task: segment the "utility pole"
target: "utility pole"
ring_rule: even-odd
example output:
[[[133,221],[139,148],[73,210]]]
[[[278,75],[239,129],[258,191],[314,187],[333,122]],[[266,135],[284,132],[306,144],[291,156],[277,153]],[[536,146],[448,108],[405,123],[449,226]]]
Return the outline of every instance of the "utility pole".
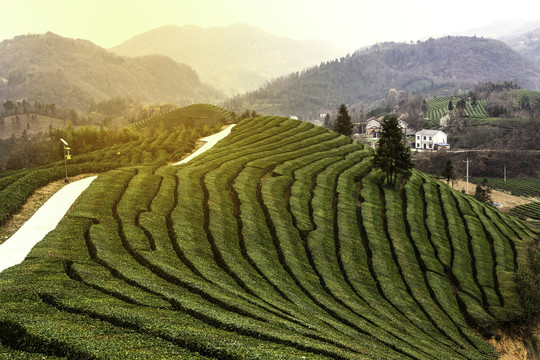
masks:
[[[65,171],[65,182],[68,183],[69,181],[67,171],[67,160],[72,158],[69,152],[70,148],[69,146],[68,148],[68,144],[64,139],[60,139],[64,146],[64,153]]]
[[[466,193],[468,196],[469,192],[469,160],[467,156],[467,160],[462,162],[466,162],[467,166],[466,169]]]
[[[504,164],[504,182],[508,181],[507,180],[506,171],[506,164]]]

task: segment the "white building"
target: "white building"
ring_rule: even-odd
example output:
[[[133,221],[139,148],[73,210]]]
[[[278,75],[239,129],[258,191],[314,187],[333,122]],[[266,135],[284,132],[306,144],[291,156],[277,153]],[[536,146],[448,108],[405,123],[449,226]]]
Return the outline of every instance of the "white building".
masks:
[[[442,131],[438,130],[429,130],[423,129],[420,131],[416,132],[415,141],[415,148],[417,149],[436,150],[442,147],[449,148],[449,144],[447,142],[447,134]]]

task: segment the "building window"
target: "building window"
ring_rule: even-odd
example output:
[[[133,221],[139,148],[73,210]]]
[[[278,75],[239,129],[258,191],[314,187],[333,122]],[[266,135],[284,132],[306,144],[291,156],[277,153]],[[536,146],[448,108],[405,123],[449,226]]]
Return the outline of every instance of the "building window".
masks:
[[[423,140],[426,140],[426,136],[423,136]]]
[[[429,137],[429,141],[432,141],[432,137]]]

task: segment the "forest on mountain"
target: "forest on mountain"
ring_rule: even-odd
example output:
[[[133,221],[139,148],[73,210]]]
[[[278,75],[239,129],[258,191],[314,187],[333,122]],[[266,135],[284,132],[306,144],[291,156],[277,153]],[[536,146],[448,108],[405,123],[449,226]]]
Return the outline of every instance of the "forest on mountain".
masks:
[[[318,66],[270,81],[258,90],[232,99],[227,106],[233,109],[237,106],[256,105],[271,112],[290,113],[309,118],[337,107],[341,102],[352,105],[362,103],[369,107],[375,105],[380,99],[384,99],[389,89],[396,89],[412,95],[435,96],[454,94],[462,89],[469,89],[475,84],[482,81],[514,81],[524,88],[533,89],[540,88],[540,69],[501,41],[474,37],[446,37],[414,43],[387,43],[377,44],[336,60],[322,63]]]
[[[116,97],[129,97],[145,103],[173,102],[183,105],[201,101],[210,102],[222,97],[220,92],[201,82],[197,74],[192,68],[161,55],[152,55],[134,58],[129,58],[113,54],[87,40],[69,39],[50,33],[40,35],[24,35],[0,42],[0,101],[25,99],[30,102],[52,103],[59,107],[85,110],[94,102],[104,101]]]

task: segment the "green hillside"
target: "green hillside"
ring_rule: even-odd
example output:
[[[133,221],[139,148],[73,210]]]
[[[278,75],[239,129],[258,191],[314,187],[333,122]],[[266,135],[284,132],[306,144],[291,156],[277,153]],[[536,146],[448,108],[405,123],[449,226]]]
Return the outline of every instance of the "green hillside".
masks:
[[[483,205],[418,171],[398,190],[381,185],[382,173],[371,169],[373,151],[338,134],[307,123],[284,118],[268,117],[242,120],[223,141],[188,164],[177,166],[130,166],[100,174],[55,230],[34,248],[25,262],[0,274],[0,355],[14,359],[212,359],[496,359],[498,354],[471,329],[471,325],[488,332],[492,325],[526,319],[533,306],[519,298],[527,289],[521,280],[531,275],[527,249],[535,234],[515,219]]]
[[[510,193],[513,195],[518,196],[533,197],[540,198],[540,178],[509,178],[505,181],[504,179],[499,177],[500,178],[486,178],[489,184],[492,188]],[[482,182],[483,178],[476,177],[472,177],[468,180],[475,184]]]
[[[512,209],[512,213],[517,215],[520,216],[527,217],[536,220],[540,220],[540,202],[533,202],[527,204],[519,205],[517,206]]]
[[[152,103],[171,102],[179,104],[189,104],[195,101],[211,102],[223,98],[223,94],[210,86],[201,82],[197,73],[188,65],[179,63],[166,56],[152,54],[133,58],[118,56],[86,40],[66,38],[50,33],[35,35],[23,35],[0,42],[0,79],[0,101],[26,99],[26,101],[54,104],[58,107],[83,111],[94,103],[128,95],[133,100],[147,104]]]
[[[231,113],[224,109],[213,105],[203,104],[196,104],[172,110],[140,121],[129,126],[133,129],[140,130],[146,128],[157,128],[168,129],[175,128],[181,125],[188,127],[193,127],[214,126],[218,124],[231,123],[234,121]]]
[[[338,107],[342,102],[349,106],[362,104],[373,107],[388,94],[389,89],[402,90],[411,95],[418,94],[426,97],[443,96],[453,94],[456,89],[472,89],[477,83],[490,81],[494,82],[513,81],[519,84],[522,88],[535,89],[540,80],[537,68],[505,44],[496,40],[477,37],[447,37],[431,39],[413,44],[403,43],[380,43],[357,51],[353,54],[269,81],[258,90],[237,96],[229,105],[233,108],[237,106],[236,111],[246,107],[260,111],[264,108],[268,109],[265,113],[294,114],[302,118],[311,119]]]
[[[160,134],[82,154],[73,156],[69,161],[67,168],[68,177],[88,173],[99,173],[124,166],[143,164],[149,166],[162,166],[179,160],[194,149],[196,141],[201,137],[207,136],[212,132],[217,132],[222,124],[217,124],[215,128],[194,129],[181,127]],[[0,226],[20,209],[30,195],[37,189],[51,182],[65,177],[66,169],[63,160],[44,166],[13,172],[0,172]],[[72,153],[76,153],[76,149],[72,149]]]
[[[428,101],[428,110],[425,117],[429,119],[429,125],[433,126],[437,126],[441,118],[447,114],[450,101],[452,101],[454,108],[461,97],[459,96],[447,96],[443,97],[434,98]],[[470,118],[484,118],[489,116],[486,110],[486,100],[482,99],[477,101],[476,107],[473,105],[471,100],[466,100],[466,108],[463,115]]]
[[[487,106],[488,101],[485,99],[480,99],[476,101],[476,105],[467,95],[453,95],[451,96],[446,96],[433,98],[428,101],[428,109],[425,116],[428,120],[428,126],[438,126],[442,117],[449,113],[449,104],[451,100],[454,108],[461,99],[465,100],[466,106],[463,112],[462,117],[471,119],[473,124],[478,124],[486,121],[491,123],[495,120],[489,117]],[[504,91],[508,106],[517,109],[525,102],[530,103],[539,98],[540,92],[534,90],[518,89]]]

